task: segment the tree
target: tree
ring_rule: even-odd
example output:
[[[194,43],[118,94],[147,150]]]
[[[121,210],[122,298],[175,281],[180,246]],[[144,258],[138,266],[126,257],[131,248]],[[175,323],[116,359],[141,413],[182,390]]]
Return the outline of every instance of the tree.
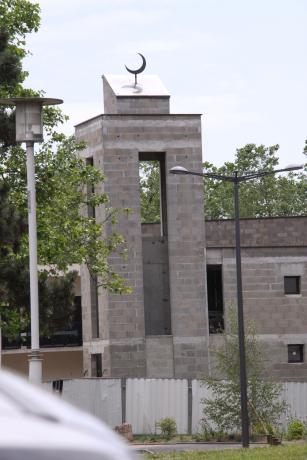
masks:
[[[241,425],[239,348],[237,330],[238,330],[236,317],[233,310],[230,315],[229,331],[222,333],[223,342],[221,346],[212,349],[212,354],[215,361],[216,371],[226,380],[220,380],[209,377],[203,377],[202,382],[212,392],[212,398],[203,398],[203,405],[204,423],[209,426],[214,425],[222,432],[240,431]],[[286,409],[286,403],[280,398],[281,384],[264,378],[264,355],[261,345],[258,341],[253,325],[249,323],[246,329],[245,344],[247,382],[247,388],[250,428],[252,432],[260,430],[269,432],[271,427],[277,425],[280,417]]]
[[[240,214],[242,218],[249,218],[306,215],[306,168],[304,173],[287,173],[287,175],[274,175],[256,179],[240,184]],[[279,146],[266,147],[262,145],[248,144],[242,148],[238,149],[233,162],[226,162],[220,168],[208,162],[204,162],[204,171],[212,173],[230,175],[237,171],[241,174],[254,171],[278,169],[278,159],[277,154]],[[207,219],[222,219],[233,218],[234,214],[233,195],[233,183],[206,178],[204,182],[204,211]],[[159,176],[154,165],[147,162],[145,174],[141,175],[141,202],[142,218],[147,222],[154,222],[159,220]],[[303,153],[307,154],[307,142]]]
[[[38,241],[39,264],[53,266],[50,272],[55,274],[59,271],[66,271],[72,263],[86,264],[91,274],[99,278],[99,285],[113,292],[131,292],[122,279],[116,274],[108,263],[108,257],[112,252],[118,251],[124,256],[126,250],[123,237],[114,231],[109,237],[103,237],[103,228],[106,223],[112,225],[116,220],[119,210],[110,208],[108,204],[108,195],[99,191],[104,180],[104,175],[94,167],[85,163],[78,154],[84,147],[84,143],[77,143],[74,138],[51,132],[47,141],[43,143],[35,158],[36,166]],[[20,147],[14,147],[3,161],[0,170],[0,176],[8,184],[10,191],[10,198],[15,208],[21,215],[26,216],[27,212],[27,197],[24,152]],[[87,208],[103,206],[105,210],[105,221],[99,223],[87,214]],[[22,237],[18,257],[28,257],[28,234],[24,233]]]
[[[40,317],[41,331],[49,335],[59,323],[60,318],[68,324],[70,320],[73,303],[73,274],[67,272],[72,263],[86,264],[92,276],[98,277],[99,284],[110,291],[118,293],[131,291],[122,278],[115,273],[108,263],[108,256],[114,252],[125,253],[124,238],[114,231],[107,239],[103,234],[104,223],[111,227],[115,222],[119,211],[109,208],[107,194],[99,192],[104,178],[102,173],[92,166],[86,164],[79,156],[80,150],[84,148],[84,143],[77,143],[73,137],[66,137],[57,133],[57,126],[67,120],[58,108],[49,107],[44,109],[44,127],[47,134],[46,140],[37,151],[35,155],[37,190],[38,252],[39,263],[49,267],[39,274]],[[0,109],[0,192],[3,198],[0,205],[0,249],[2,257],[0,263],[0,284],[2,315],[6,316],[2,325],[12,323],[15,333],[18,321],[23,323],[21,312],[27,312],[29,308],[28,236],[27,227],[27,201],[25,155],[23,148],[15,143],[15,114],[12,108]],[[25,34],[39,30],[39,5],[26,0],[2,0],[0,6],[0,93],[1,97],[23,96],[30,95],[38,96],[42,92],[25,89],[22,85],[27,73],[22,70],[22,60],[27,53],[25,46]],[[103,206],[105,210],[105,222],[99,223],[86,213],[87,207]]]
[[[23,94],[22,84],[27,74],[22,69],[22,59],[26,54],[24,47],[24,38],[26,33],[37,29],[39,21],[38,10],[38,5],[33,5],[26,1],[14,0],[2,0],[0,6],[0,97],[8,97]],[[17,254],[20,247],[21,236],[27,229],[25,217],[18,213],[10,199],[10,189],[8,183],[2,178],[0,182],[0,193],[1,197],[0,208],[0,292],[1,296],[0,302],[1,327],[3,335],[12,336],[21,328],[25,327],[26,315],[20,315],[19,309],[9,303],[9,298],[11,293],[18,291],[17,279],[15,271],[15,282],[10,292],[8,288],[11,269],[16,267],[16,262],[12,255]],[[15,145],[15,114],[13,110],[7,110],[0,107],[0,145],[1,159],[5,157],[8,149]]]
[[[160,221],[160,167],[158,161],[141,161],[140,164],[140,182],[141,204],[141,217],[142,223],[152,223]]]
[[[35,32],[39,29],[40,19],[39,13],[40,11],[39,5],[26,0],[1,0],[0,7],[0,97],[4,98],[9,97],[26,95],[34,92],[23,88],[22,84],[29,72],[22,70],[22,60],[28,53],[25,47],[25,37],[27,33]],[[2,149],[15,144],[15,116],[14,111],[7,110],[2,107],[0,109],[0,145],[2,145]]]
[[[306,214],[306,173],[292,173],[285,175],[273,175],[256,179],[240,184],[240,217],[245,218],[251,218],[285,216],[294,216]],[[249,144],[237,150],[234,162],[226,162],[222,167],[217,167],[207,162],[204,163],[204,167],[207,172],[225,175],[233,175],[235,170],[241,175],[262,170],[271,171],[278,168],[278,159],[277,154],[279,146],[266,147],[262,145]],[[211,219],[234,218],[233,189],[233,183],[206,178],[204,182],[204,194],[205,198],[204,207],[206,218]]]

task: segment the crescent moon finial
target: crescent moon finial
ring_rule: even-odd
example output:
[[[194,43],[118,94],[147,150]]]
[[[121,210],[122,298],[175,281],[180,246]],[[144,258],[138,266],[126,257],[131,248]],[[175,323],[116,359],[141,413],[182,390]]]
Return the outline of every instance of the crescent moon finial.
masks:
[[[135,87],[137,83],[137,75],[142,72],[143,72],[146,67],[146,60],[144,56],[140,53],[137,53],[141,56],[142,60],[142,64],[138,69],[134,70],[130,69],[125,65],[126,70],[130,73],[134,74],[135,78]]]

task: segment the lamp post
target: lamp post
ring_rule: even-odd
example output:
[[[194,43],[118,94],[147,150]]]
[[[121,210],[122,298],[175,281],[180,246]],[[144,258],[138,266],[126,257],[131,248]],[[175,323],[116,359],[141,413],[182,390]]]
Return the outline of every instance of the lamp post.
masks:
[[[30,290],[30,309],[31,331],[31,351],[29,357],[29,380],[38,384],[42,382],[42,358],[40,353],[39,338],[39,314],[38,291],[37,252],[37,238],[36,205],[35,173],[34,152],[34,142],[43,142],[43,133],[42,110],[43,106],[60,104],[64,101],[60,99],[33,97],[17,97],[19,98],[0,99],[0,105],[7,105],[16,106],[16,141],[21,143],[26,142],[27,166],[27,182],[28,204],[29,247]]]
[[[238,175],[238,171],[235,171],[233,176],[202,172],[202,173],[190,171],[181,166],[176,166],[170,169],[170,173],[181,175],[192,175],[210,178],[223,181],[228,181],[233,183],[235,219],[235,237],[236,259],[237,289],[238,330],[239,352],[240,374],[241,415],[242,437],[242,445],[245,449],[249,447],[249,424],[248,409],[247,386],[245,351],[244,319],[243,306],[242,276],[241,265],[240,223],[239,200],[239,184],[256,178],[287,171],[302,169],[304,166],[289,166],[283,169],[279,169],[270,171],[261,171],[240,176]]]

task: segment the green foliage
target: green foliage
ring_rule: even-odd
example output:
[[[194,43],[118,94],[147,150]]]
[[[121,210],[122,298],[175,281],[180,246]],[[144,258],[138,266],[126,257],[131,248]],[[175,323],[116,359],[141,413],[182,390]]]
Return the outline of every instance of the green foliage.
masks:
[[[293,172],[281,175],[273,175],[255,179],[240,184],[240,217],[249,218],[302,215],[306,214],[306,172],[295,173]],[[237,150],[234,162],[226,162],[221,168],[207,162],[203,165],[206,172],[232,176],[236,170],[241,175],[257,171],[271,171],[279,168],[277,154],[279,146],[266,147],[262,145],[249,144]],[[204,206],[205,214],[208,219],[218,219],[233,218],[234,214],[233,193],[233,183],[206,178],[204,182],[204,191],[205,199]]]
[[[14,207],[9,201],[9,188],[5,182],[0,181],[0,309],[2,333],[8,337],[15,337],[18,331],[27,326],[28,316],[25,309],[21,305],[17,307],[15,301],[12,302],[12,297],[21,297],[20,288],[24,274],[28,274],[28,269],[22,264],[18,263],[15,257],[20,248],[20,235],[27,229],[26,222],[23,217]],[[18,280],[18,285],[15,281]]]
[[[23,80],[22,71],[21,61],[20,56],[16,52],[15,48],[9,45],[8,41],[9,39],[9,35],[7,31],[3,29],[0,29],[0,81],[2,88],[10,88],[14,87]]]
[[[240,184],[240,213],[242,218],[306,215],[306,167],[304,172],[267,176]],[[267,147],[262,145],[248,144],[237,150],[234,162],[226,162],[220,168],[206,161],[203,166],[206,172],[232,176],[236,170],[240,175],[257,171],[271,171],[279,168],[277,155],[279,147],[278,145]],[[141,176],[141,208],[142,222],[160,222],[160,181],[159,168],[157,162],[141,162],[140,172]],[[206,178],[204,182],[204,211],[207,219],[222,219],[233,218],[234,214],[233,193],[233,183]],[[307,140],[303,153],[307,154]]]
[[[6,307],[0,304],[1,335],[2,334],[10,340],[16,338],[17,334],[21,331],[23,331],[27,329],[29,325],[29,317],[28,313],[22,310],[11,308],[13,307]]]
[[[216,431],[213,429],[207,421],[203,419],[200,424],[200,428],[198,433],[192,437],[194,438],[196,442],[219,442],[223,441],[226,442],[232,440],[230,435],[220,430]]]
[[[52,133],[49,139],[43,144],[35,156],[36,170],[38,236],[38,253],[40,265],[53,265],[55,270],[66,271],[71,264],[86,264],[91,274],[98,277],[99,285],[113,292],[122,293],[129,293],[130,289],[124,282],[111,268],[107,260],[110,254],[116,252],[124,257],[126,250],[123,237],[114,231],[109,237],[102,238],[104,225],[111,227],[116,222],[119,210],[109,208],[107,195],[100,191],[105,176],[94,167],[85,163],[77,154],[84,148],[84,143],[77,143],[75,139]],[[3,159],[0,169],[0,173],[10,189],[10,199],[14,206],[15,210],[26,218],[27,212],[27,193],[26,186],[25,155],[23,149],[16,147],[10,150],[10,154]],[[93,217],[89,217],[87,207],[94,207],[99,210],[103,207],[104,219],[100,224]],[[24,233],[21,240],[21,246],[19,257],[27,258],[28,250],[28,234]]]
[[[167,417],[160,420],[160,421],[156,423],[156,427],[161,431],[161,436],[167,440],[169,440],[176,435],[177,431],[177,427],[176,422],[173,418]]]
[[[140,161],[140,184],[141,206],[141,219],[142,223],[151,223],[160,222],[160,167],[158,161]]]
[[[207,386],[212,393],[212,398],[203,398],[203,406],[204,422],[215,425],[222,432],[233,432],[241,429],[240,384],[239,357],[239,351],[237,331],[237,321],[233,311],[230,315],[229,330],[222,335],[224,344],[211,350],[216,364],[216,371],[226,380],[219,380],[208,377],[202,378],[202,383]],[[245,339],[247,382],[247,386],[250,426],[252,432],[256,430],[260,423],[267,432],[268,425],[277,425],[281,414],[286,410],[286,403],[280,399],[281,385],[275,381],[266,380],[262,377],[264,360],[262,348],[257,339],[253,324],[247,324]]]
[[[301,439],[303,438],[306,431],[306,425],[301,421],[297,419],[291,419],[288,425],[287,430],[286,437],[288,441]]]
[[[10,37],[10,42],[15,45],[20,56],[23,57],[26,53],[24,48],[25,44],[25,37],[27,33],[37,32],[40,24],[40,9],[39,4],[26,0],[1,0],[0,5],[0,20],[1,28],[6,30]]]
[[[124,238],[112,229],[117,220],[119,211],[109,207],[107,195],[100,190],[104,179],[103,174],[92,166],[87,165],[78,155],[85,145],[78,142],[72,137],[66,137],[56,132],[58,126],[68,120],[59,108],[49,107],[44,109],[43,118],[46,141],[40,147],[36,146],[35,160],[37,195],[38,255],[39,263],[50,267],[48,271],[39,274],[40,326],[42,334],[49,335],[57,329],[68,327],[72,317],[73,307],[73,287],[75,274],[68,273],[69,266],[74,263],[87,265],[91,275],[98,278],[98,284],[111,292],[128,294],[131,290],[120,276],[112,270],[108,262],[109,255],[125,256]],[[28,239],[27,220],[26,154],[22,147],[15,142],[15,113],[13,108],[0,108],[0,284],[2,327],[11,335],[25,329],[29,302]],[[26,0],[0,0],[0,97],[43,95],[43,91],[26,90],[22,85],[27,74],[22,68],[22,59],[26,56],[25,41],[26,34],[37,31],[40,23],[39,5]],[[87,211],[94,206],[105,219],[98,222]],[[108,226],[108,238],[104,237],[104,226]]]

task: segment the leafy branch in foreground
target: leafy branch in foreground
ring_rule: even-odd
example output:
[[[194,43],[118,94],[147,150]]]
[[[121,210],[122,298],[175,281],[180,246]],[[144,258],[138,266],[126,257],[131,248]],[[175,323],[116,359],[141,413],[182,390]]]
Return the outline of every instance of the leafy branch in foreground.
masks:
[[[240,431],[241,427],[240,382],[239,348],[237,330],[237,322],[234,311],[230,312],[229,331],[222,333],[222,345],[212,349],[212,353],[215,363],[215,370],[224,380],[220,380],[205,376],[201,382],[212,392],[212,398],[203,398],[203,412],[205,425],[218,427],[221,432],[227,432]],[[281,397],[282,384],[264,378],[264,355],[253,325],[249,323],[246,328],[245,345],[248,401],[250,426],[251,432],[264,431],[270,432],[271,428],[277,426],[281,415],[285,412],[287,405]]]
[[[62,316],[63,311],[67,311],[66,320],[67,325],[73,303],[73,274],[67,272],[71,263],[86,263],[93,277],[95,275],[102,286],[112,292],[130,292],[123,279],[114,272],[108,262],[109,255],[115,253],[125,253],[125,247],[123,237],[114,232],[107,238],[103,229],[105,222],[109,226],[116,221],[117,210],[108,209],[108,197],[99,191],[104,178],[101,172],[88,165],[78,157],[80,151],[84,146],[73,139],[55,133],[58,126],[66,121],[67,117],[57,108],[49,107],[44,109],[43,123],[47,141],[40,147],[36,145],[35,162],[36,166],[38,238],[38,249],[39,263],[50,267],[39,274],[39,287],[41,331],[51,330]],[[3,331],[10,335],[24,329],[24,315],[29,309],[30,298],[29,288],[27,210],[25,151],[21,146],[16,145],[15,136],[15,112],[13,107],[2,107],[0,111],[0,249],[0,302]],[[22,60],[28,53],[25,40],[27,34],[38,31],[40,23],[40,4],[25,0],[0,0],[0,97],[5,98],[20,96],[43,96],[43,92],[25,88],[23,83],[28,73],[22,68]],[[87,212],[88,207],[105,208],[105,221],[99,224]]]
[[[114,231],[108,236],[104,236],[104,224],[115,224],[119,211],[109,207],[107,193],[100,192],[104,178],[103,173],[94,167],[85,163],[77,154],[84,148],[84,144],[76,142],[75,138],[53,133],[49,140],[43,144],[35,156],[36,168],[38,236],[38,252],[40,265],[52,265],[54,273],[58,271],[65,271],[73,264],[86,264],[92,276],[98,277],[99,284],[112,292],[122,293],[131,291],[124,282],[112,269],[108,262],[108,257],[115,251],[124,257],[126,250],[123,237]],[[9,183],[11,202],[19,213],[26,216],[27,210],[27,200],[24,152],[19,146],[11,149],[11,153],[4,161],[2,167],[2,177]],[[27,257],[28,251],[28,235],[24,232],[18,257]],[[88,208],[100,210],[103,206],[104,219],[99,222],[88,214]]]

